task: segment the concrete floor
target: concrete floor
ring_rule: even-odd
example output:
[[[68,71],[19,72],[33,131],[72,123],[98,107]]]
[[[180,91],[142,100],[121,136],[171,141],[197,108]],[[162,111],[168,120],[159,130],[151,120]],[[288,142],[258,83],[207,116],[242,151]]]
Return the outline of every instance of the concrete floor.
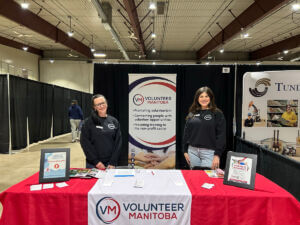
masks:
[[[0,172],[1,176],[0,181],[0,192],[4,191],[11,186],[18,183],[28,177],[39,171],[40,161],[40,150],[46,148],[70,148],[70,168],[85,168],[85,157],[80,145],[79,142],[71,143],[71,135],[67,134],[54,139],[49,140],[42,143],[33,145],[27,149],[18,151],[14,151],[15,153],[11,155],[7,154],[0,154]],[[0,216],[2,212],[2,206],[0,203]]]

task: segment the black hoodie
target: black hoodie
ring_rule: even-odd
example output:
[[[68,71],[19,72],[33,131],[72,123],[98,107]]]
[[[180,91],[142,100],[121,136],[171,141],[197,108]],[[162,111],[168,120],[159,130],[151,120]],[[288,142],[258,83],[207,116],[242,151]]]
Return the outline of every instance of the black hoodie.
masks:
[[[183,138],[183,151],[184,153],[188,151],[188,145],[195,147],[215,150],[215,155],[221,156],[225,146],[226,142],[226,122],[223,114],[219,109],[214,112],[210,110],[201,110],[196,113],[189,115],[190,117],[186,122]]]
[[[85,120],[82,128],[81,133],[80,143],[85,154],[87,162],[95,166],[100,162],[104,163],[104,164],[116,166],[121,152],[122,137],[121,136],[120,125],[117,119],[112,116],[108,115],[105,117],[100,117],[94,112],[92,112],[91,116]]]

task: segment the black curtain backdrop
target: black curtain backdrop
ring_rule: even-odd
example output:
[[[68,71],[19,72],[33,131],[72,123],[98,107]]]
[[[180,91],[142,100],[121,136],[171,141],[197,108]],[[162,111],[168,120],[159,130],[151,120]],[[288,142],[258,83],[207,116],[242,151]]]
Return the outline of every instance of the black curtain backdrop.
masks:
[[[63,133],[66,133],[71,132],[69,119],[68,114],[68,108],[70,107],[72,99],[72,96],[76,97],[75,96],[75,91],[73,90],[68,89],[64,88],[64,96],[63,103],[62,107],[64,108],[63,113]]]
[[[268,178],[288,191],[292,194],[300,201],[300,178],[299,180],[300,174],[300,162],[294,160],[282,155],[264,148],[258,145],[242,139],[239,137],[235,137],[236,147],[236,151],[244,153],[255,154],[258,156],[257,163],[257,172]]]
[[[34,81],[28,80],[27,83],[27,87],[28,114],[29,138],[30,144],[36,142],[46,139],[50,137],[52,117],[53,105],[52,107],[53,97],[53,86]]]
[[[242,125],[241,127],[242,116],[242,112],[243,86],[243,77],[246,72],[270,71],[289,70],[300,70],[300,66],[277,65],[258,65],[260,66],[252,65],[237,65],[237,69],[236,88],[236,126],[237,124],[236,134],[237,136],[241,136],[241,131]]]
[[[227,150],[233,150],[233,139],[232,128],[233,116],[234,74],[234,65],[224,67],[230,67],[230,73],[222,74],[222,66],[218,65],[202,66],[204,65],[117,65],[94,64],[94,93],[104,94],[108,100],[109,108],[109,113],[117,118],[120,121],[123,140],[122,153],[119,163],[121,165],[127,165],[128,151],[128,73],[151,74],[177,74],[177,92],[176,115],[176,167],[181,169],[187,166],[181,150],[183,130],[188,109],[192,102],[195,92],[199,87],[208,86],[214,91],[217,106],[224,112],[227,124]],[[224,166],[226,154],[223,154],[221,166]]]
[[[64,88],[56,86],[54,86],[53,99],[53,136],[55,136],[60,135],[65,133],[64,130],[68,123],[67,118],[65,118],[65,113],[68,113],[68,106],[69,105],[65,106],[65,102],[68,100],[65,100],[65,93]]]
[[[81,95],[82,102],[81,105],[83,113],[84,118],[86,118],[90,116],[91,110],[91,99],[92,95],[90,94],[85,93],[81,93],[82,97]]]
[[[11,135],[12,149],[18,150],[27,147],[27,104],[28,106],[27,99],[27,83],[25,79],[18,77],[10,76],[9,80],[10,88],[10,108],[11,130]]]
[[[90,101],[91,101],[91,94],[47,84],[10,75],[9,80],[10,104],[11,136],[12,150],[18,150],[27,147],[27,117],[28,119],[29,143],[32,143],[48,139],[51,135],[52,117],[53,115],[53,136],[64,134],[70,132],[70,127],[68,115],[68,109],[71,104],[71,99],[76,99],[82,108],[84,116],[85,117],[89,116],[91,111]],[[0,129],[0,153],[9,153],[9,129],[8,106],[8,85],[7,75],[0,75],[0,86],[1,90],[0,97],[0,120],[1,124]]]
[[[0,122],[1,126],[0,127],[0,153],[8,153],[9,151],[9,123],[8,104],[8,92],[7,83],[8,85],[7,79],[7,75],[0,75]]]

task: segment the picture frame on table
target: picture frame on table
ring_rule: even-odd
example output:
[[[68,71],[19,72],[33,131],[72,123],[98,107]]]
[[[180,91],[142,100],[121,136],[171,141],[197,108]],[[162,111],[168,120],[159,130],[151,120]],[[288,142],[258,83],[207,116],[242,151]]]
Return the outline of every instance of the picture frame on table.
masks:
[[[257,155],[251,154],[241,153],[229,151],[227,154],[226,165],[223,183],[227,185],[230,185],[239,187],[253,190],[255,185],[255,180],[257,161]]]
[[[40,167],[39,176],[39,183],[43,183],[60,182],[67,181],[69,180],[70,164],[70,149],[68,148],[58,148],[54,149],[41,149]]]

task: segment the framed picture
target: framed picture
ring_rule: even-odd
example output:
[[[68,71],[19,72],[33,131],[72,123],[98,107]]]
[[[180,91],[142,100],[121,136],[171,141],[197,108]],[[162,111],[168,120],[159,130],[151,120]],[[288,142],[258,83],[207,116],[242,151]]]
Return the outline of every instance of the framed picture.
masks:
[[[70,149],[68,148],[58,148],[56,149],[41,149],[40,169],[39,174],[39,183],[58,182],[66,181],[69,180],[70,162]]]
[[[229,151],[227,155],[226,165],[223,183],[229,185],[250,189],[254,189],[256,171],[257,159],[257,155],[251,154],[240,153]]]

